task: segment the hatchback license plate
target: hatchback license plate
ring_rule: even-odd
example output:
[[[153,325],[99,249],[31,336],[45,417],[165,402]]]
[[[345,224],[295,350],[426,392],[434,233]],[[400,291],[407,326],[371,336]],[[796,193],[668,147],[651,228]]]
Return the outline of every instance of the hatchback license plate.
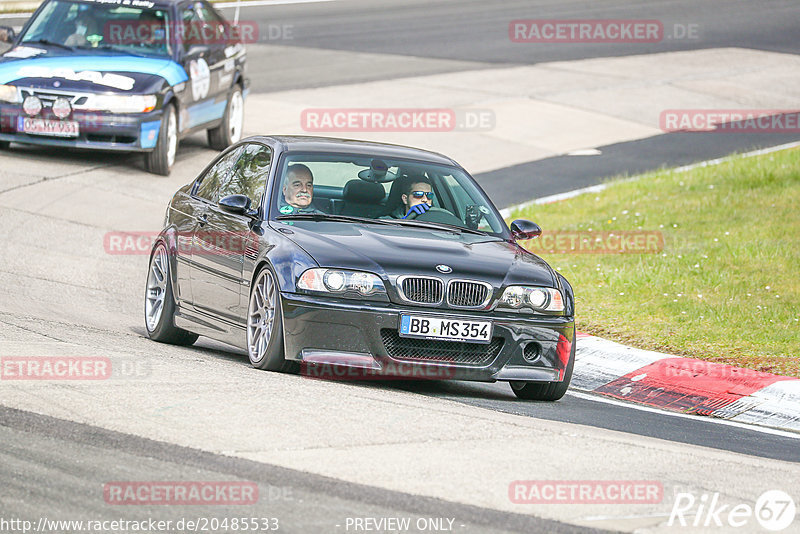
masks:
[[[51,136],[58,137],[78,137],[79,133],[79,126],[77,121],[66,121],[43,119],[39,119],[19,117],[18,131],[30,134]]]
[[[429,339],[476,342],[474,343],[490,343],[492,335],[492,323],[488,321],[477,321],[454,319],[443,317],[431,317],[411,315],[401,315],[399,335],[403,337],[409,337]]]

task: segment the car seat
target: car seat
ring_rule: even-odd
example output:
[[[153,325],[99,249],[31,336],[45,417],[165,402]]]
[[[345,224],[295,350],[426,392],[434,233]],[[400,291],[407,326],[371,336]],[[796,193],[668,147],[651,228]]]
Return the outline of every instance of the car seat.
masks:
[[[381,184],[369,182],[359,179],[353,179],[346,183],[343,190],[343,205],[340,212],[341,215],[357,216],[362,217],[375,218],[382,214],[384,207],[381,203],[385,196],[385,189]]]

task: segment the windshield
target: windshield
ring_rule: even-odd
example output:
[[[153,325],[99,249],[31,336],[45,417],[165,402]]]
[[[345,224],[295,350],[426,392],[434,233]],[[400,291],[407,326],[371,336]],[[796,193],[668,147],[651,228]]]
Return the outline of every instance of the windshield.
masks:
[[[82,1],[62,0],[51,0],[35,17],[21,39],[22,43],[41,43],[82,50],[115,51],[136,54],[163,56],[171,56],[170,37],[169,33],[170,23],[168,11],[152,7],[134,7]]]
[[[465,172],[453,167],[413,161],[338,154],[291,154],[283,159],[270,212],[274,218],[306,218],[310,215],[316,215],[315,220],[324,220],[326,216],[333,216],[337,222],[351,222],[358,225],[360,219],[407,222],[409,228],[422,226],[437,227],[453,227],[506,237],[507,229],[496,209],[485,195]]]

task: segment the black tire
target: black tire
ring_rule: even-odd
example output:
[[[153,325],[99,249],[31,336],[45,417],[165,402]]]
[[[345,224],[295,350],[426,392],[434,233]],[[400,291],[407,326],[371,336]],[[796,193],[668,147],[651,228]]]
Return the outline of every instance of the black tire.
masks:
[[[10,142],[8,141],[0,141],[0,150],[5,150],[9,148],[10,146]]]
[[[560,382],[509,382],[514,393],[519,399],[528,400],[551,401],[556,401],[562,398],[567,391],[571,380],[575,360],[576,348],[575,337],[573,334],[573,340],[570,357],[565,373],[564,380]]]
[[[235,85],[232,90],[227,103],[225,112],[222,121],[217,127],[207,130],[208,142],[211,148],[220,151],[237,142],[241,139],[244,114],[244,106],[241,87],[239,85]]]
[[[177,127],[177,116],[175,108],[172,104],[168,104],[164,110],[164,112],[155,149],[151,152],[145,153],[145,167],[147,171],[156,174],[165,176],[169,175],[175,160],[175,156],[179,142],[179,137]]]
[[[175,305],[169,266],[168,252],[163,242],[159,242],[154,248],[150,258],[145,298],[145,325],[149,337],[155,341],[178,345],[191,345],[198,339],[198,335],[174,326]],[[156,284],[163,293],[163,297],[160,312],[157,319],[151,316],[153,311],[153,303],[158,300],[158,295],[152,286],[151,281],[158,277],[157,270],[163,276],[164,284]],[[162,251],[164,255],[161,260],[156,260]]]
[[[280,291],[276,275],[270,266],[265,265],[258,272],[252,285],[248,304],[246,333],[248,357],[252,366],[257,369],[281,372],[294,372],[298,367],[297,362],[287,361],[284,354],[283,328]],[[269,337],[264,350],[260,350],[264,333],[264,329],[257,338],[256,331],[266,328],[268,320],[262,318],[264,312],[258,311],[268,307],[272,305],[273,313],[270,319],[272,323],[269,333]],[[264,302],[263,307],[258,301]],[[270,283],[272,288],[270,293],[269,289]]]

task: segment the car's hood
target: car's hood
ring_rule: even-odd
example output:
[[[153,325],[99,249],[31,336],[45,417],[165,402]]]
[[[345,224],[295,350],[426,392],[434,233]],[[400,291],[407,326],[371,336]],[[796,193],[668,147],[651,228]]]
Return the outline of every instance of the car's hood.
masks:
[[[172,86],[189,80],[186,72],[179,64],[168,58],[142,57],[119,54],[89,53],[84,54],[50,50],[46,46],[20,45],[0,56],[0,84],[11,83],[33,87],[41,87],[82,90],[97,92],[121,92],[140,93],[152,86],[154,77],[161,78]]]
[[[443,276],[436,271],[436,265],[445,264],[454,270],[446,277],[484,280],[496,287],[511,284],[528,284],[556,287],[553,270],[540,258],[511,243],[495,238],[466,233],[461,234],[432,229],[330,222],[293,221],[292,226],[277,222],[272,224],[278,228],[291,230],[290,238],[312,256],[320,266],[346,268],[369,271],[392,278],[405,274],[421,274]]]

